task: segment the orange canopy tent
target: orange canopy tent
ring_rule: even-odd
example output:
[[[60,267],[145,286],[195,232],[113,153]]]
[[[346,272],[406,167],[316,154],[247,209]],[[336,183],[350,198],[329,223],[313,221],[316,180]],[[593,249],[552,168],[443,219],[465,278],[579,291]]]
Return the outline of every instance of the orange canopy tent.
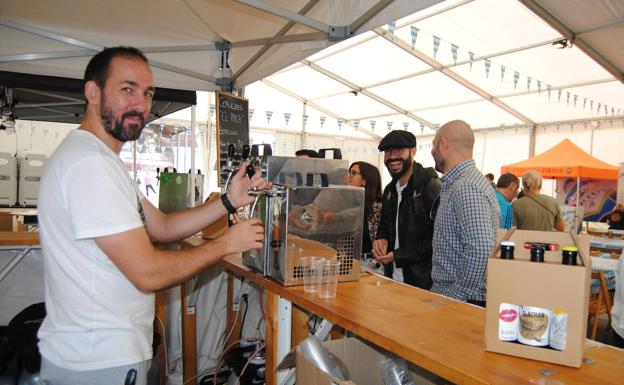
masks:
[[[591,156],[566,138],[565,140],[545,152],[523,161],[501,167],[501,174],[508,172],[520,177],[527,171],[534,170],[539,171],[543,178],[563,178],[567,177],[586,178],[617,180],[619,175],[617,167],[609,164]]]

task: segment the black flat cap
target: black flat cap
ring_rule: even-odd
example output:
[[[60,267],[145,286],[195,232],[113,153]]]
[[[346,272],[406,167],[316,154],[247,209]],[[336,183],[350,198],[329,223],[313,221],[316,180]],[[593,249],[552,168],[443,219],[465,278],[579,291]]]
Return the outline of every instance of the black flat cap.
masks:
[[[378,146],[378,151],[387,151],[392,149],[403,148],[411,148],[416,146],[416,139],[414,135],[408,131],[400,130],[394,130],[389,133],[383,138]]]

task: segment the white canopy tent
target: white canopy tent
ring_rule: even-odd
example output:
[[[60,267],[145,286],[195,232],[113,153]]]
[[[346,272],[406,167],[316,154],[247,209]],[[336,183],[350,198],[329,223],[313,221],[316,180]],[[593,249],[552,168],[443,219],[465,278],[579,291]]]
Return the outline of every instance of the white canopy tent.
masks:
[[[600,142],[601,158],[612,163],[624,161],[624,38],[624,0],[396,0],[265,0],[85,1],[3,0],[0,4],[0,71],[80,78],[90,56],[103,47],[124,44],[142,47],[153,65],[157,86],[177,89],[205,91],[231,87],[242,89],[250,100],[252,132],[272,132],[278,152],[291,153],[300,146],[314,144],[304,139],[311,134],[319,147],[345,146],[350,160],[377,158],[376,142],[391,129],[408,129],[418,136],[419,150],[428,150],[435,127],[455,118],[468,121],[478,134],[475,155],[482,170],[497,170],[497,165],[519,161],[560,141],[561,135],[569,137],[587,151]],[[209,299],[200,298],[218,317],[199,321],[214,333],[223,329],[222,302],[216,295],[222,282],[217,279],[206,284],[212,291]],[[200,336],[200,370],[213,366],[218,348],[215,336]],[[430,166],[429,151],[418,151],[417,160]],[[199,119],[209,119],[208,101]],[[253,333],[258,313],[248,322]],[[169,353],[179,358],[179,351]]]

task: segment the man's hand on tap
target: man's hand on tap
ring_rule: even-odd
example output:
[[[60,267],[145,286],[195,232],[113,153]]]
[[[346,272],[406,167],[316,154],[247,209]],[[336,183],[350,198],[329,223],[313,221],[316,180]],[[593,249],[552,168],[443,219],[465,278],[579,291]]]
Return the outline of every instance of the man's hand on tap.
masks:
[[[262,177],[260,172],[256,172],[250,179],[246,173],[246,168],[249,162],[245,161],[241,163],[237,172],[232,178],[227,194],[228,198],[235,208],[238,208],[249,204],[254,201],[254,197],[248,194],[249,190],[254,190],[258,191],[270,189],[272,186],[272,182],[266,182]]]
[[[229,227],[223,235],[219,237],[219,242],[224,242],[223,248],[229,253],[240,253],[252,249],[260,249],[263,247],[264,237],[264,231],[260,220],[256,218],[245,220],[233,226]]]

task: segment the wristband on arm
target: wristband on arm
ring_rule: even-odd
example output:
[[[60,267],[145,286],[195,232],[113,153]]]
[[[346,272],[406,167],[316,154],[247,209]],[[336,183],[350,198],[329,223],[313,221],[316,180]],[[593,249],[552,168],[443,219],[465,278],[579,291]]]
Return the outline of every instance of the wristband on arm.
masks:
[[[226,193],[225,193],[220,196],[220,197],[223,204],[229,214],[234,214],[238,211],[237,210],[232,204],[228,198]]]

